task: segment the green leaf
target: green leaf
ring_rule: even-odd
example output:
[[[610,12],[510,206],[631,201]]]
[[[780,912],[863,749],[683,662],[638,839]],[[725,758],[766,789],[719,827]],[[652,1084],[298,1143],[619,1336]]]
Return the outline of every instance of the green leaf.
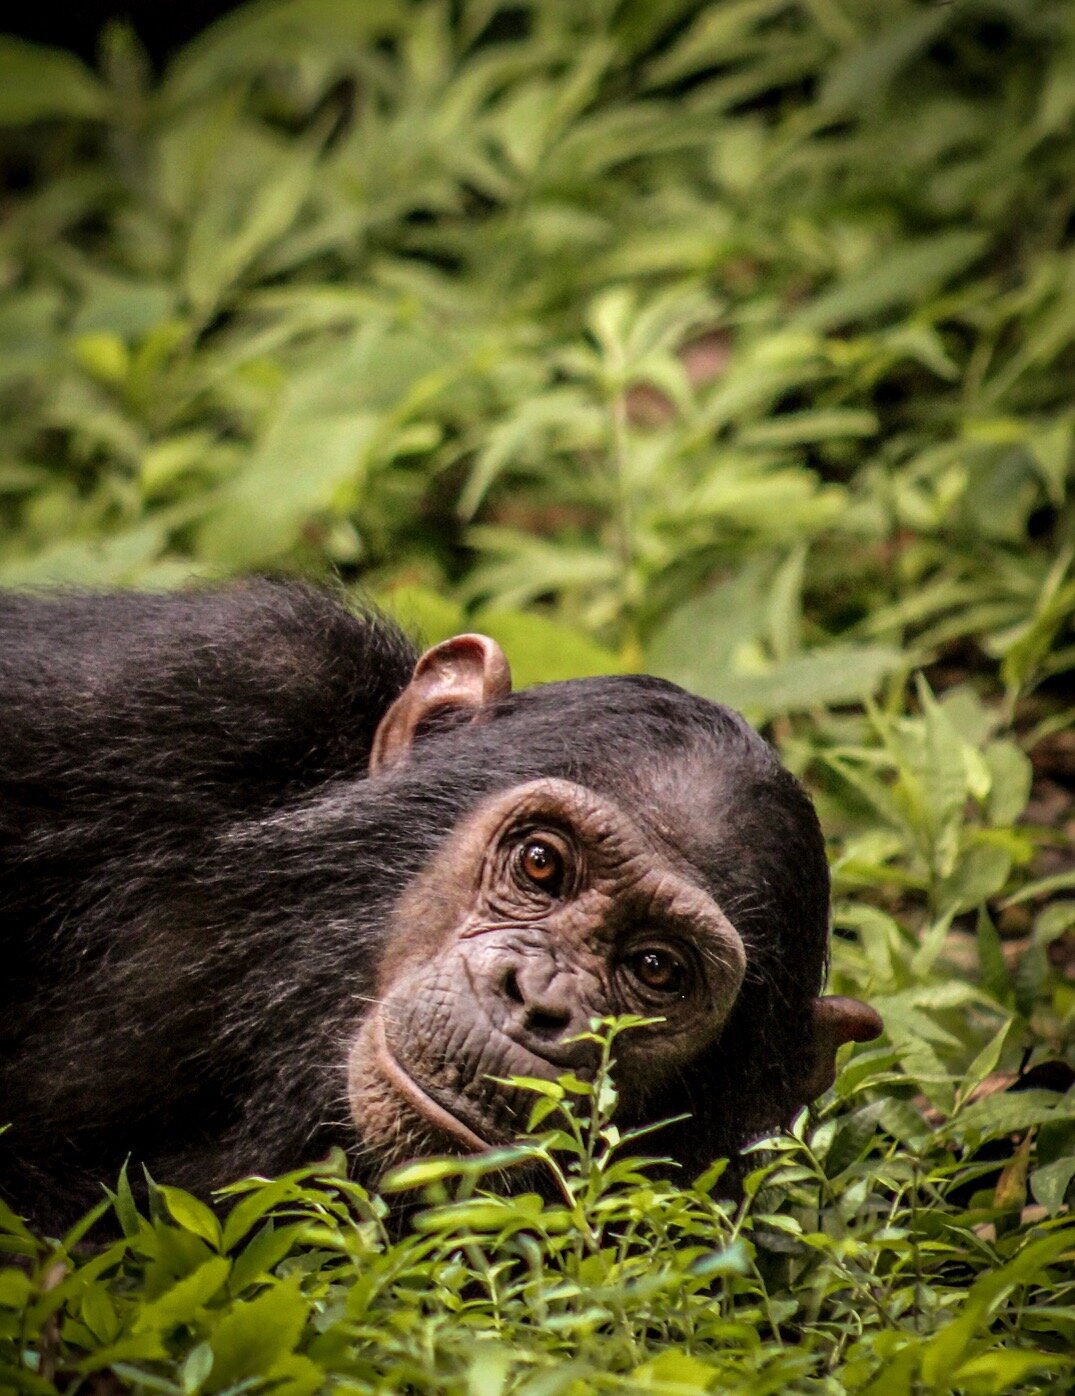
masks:
[[[207,1260],[190,1274],[180,1279],[160,1297],[142,1306],[137,1313],[134,1324],[134,1331],[168,1333],[177,1326],[189,1322],[201,1307],[216,1295],[227,1280],[231,1267],[229,1259],[217,1256]]]
[[[969,789],[968,775],[963,742],[942,706],[937,703],[923,676],[919,673],[916,677],[916,692],[924,719],[923,734],[924,740],[915,774],[922,783],[930,822],[940,837],[951,831],[953,840],[950,852],[942,849],[940,871],[948,871],[944,864],[955,857],[953,817],[960,813]]]
[[[242,1197],[231,1209],[224,1224],[221,1245],[222,1250],[229,1251],[269,1212],[285,1202],[291,1202],[303,1197],[303,1184],[305,1180],[331,1176],[335,1168],[330,1155],[330,1159],[270,1181],[255,1178],[243,1181],[221,1192],[245,1191],[247,1195]]]
[[[726,0],[718,7],[705,7],[692,17],[690,25],[665,52],[661,52],[650,65],[649,80],[657,84],[669,83],[719,64],[726,64],[740,54],[751,50],[751,39],[759,23],[782,12],[778,0]]]
[[[270,1223],[238,1253],[233,1263],[229,1284],[233,1295],[240,1296],[252,1284],[272,1272],[278,1263],[290,1253],[305,1230],[306,1223],[296,1223],[289,1226],[274,1227]]]
[[[33,1240],[33,1234],[22,1219],[16,1214],[6,1202],[0,1199],[0,1230],[10,1235],[29,1241]]]
[[[1005,905],[1010,906],[1048,896],[1055,892],[1075,889],[1075,869],[1031,881],[1011,896],[1006,899]]]
[[[516,1218],[510,1200],[489,1200],[471,1199],[457,1204],[442,1204],[423,1213],[416,1219],[414,1225],[418,1231],[461,1231],[466,1232],[499,1231],[508,1227]]]
[[[668,1350],[637,1367],[630,1374],[633,1387],[638,1391],[655,1390],[664,1391],[669,1387],[692,1391],[708,1391],[714,1386],[718,1373],[713,1367],[684,1351]]]
[[[991,781],[988,802],[988,813],[991,822],[996,825],[1014,824],[1025,808],[1030,796],[1033,770],[1030,760],[1013,742],[993,742],[986,747],[983,754],[989,770]]]
[[[650,644],[647,656],[649,667],[656,673],[706,697],[743,710],[756,717],[853,701],[875,691],[885,676],[906,664],[907,659],[899,650],[885,646],[831,645],[794,655],[781,662],[767,661],[743,647],[728,652],[737,632],[755,627],[749,613],[737,615],[729,604],[732,599],[727,588],[718,588],[715,592],[688,603],[678,610]],[[721,635],[722,623],[727,622],[728,634]]]
[[[908,657],[891,647],[842,644],[833,644],[800,654],[761,673],[753,674],[742,672],[710,684],[711,695],[733,706],[764,714],[808,709],[819,706],[849,703],[875,692],[885,677],[906,665]]]
[[[888,249],[876,263],[820,296],[793,317],[791,323],[796,327],[818,330],[830,330],[846,324],[863,321],[912,302],[945,283],[975,260],[985,248],[985,238],[978,232],[953,231],[941,233]]]
[[[186,1230],[200,1237],[215,1249],[219,1249],[221,1240],[221,1227],[218,1218],[206,1205],[190,1194],[179,1189],[164,1185],[157,1185],[157,1191],[164,1201],[172,1217]]]
[[[218,168],[202,188],[190,227],[181,287],[197,314],[204,316],[234,287],[245,271],[291,227],[300,212],[317,174],[314,154],[299,147],[274,158],[260,143],[248,144],[241,128],[221,133]]]
[[[233,475],[218,491],[196,537],[203,558],[229,568],[259,566],[279,559],[300,544],[312,522],[348,515],[363,497],[373,466],[411,445],[403,425],[410,403],[441,390],[448,372],[448,350],[373,318],[359,329],[343,336],[292,375],[275,401],[257,441]]]
[[[1056,1215],[1063,1205],[1075,1174],[1075,1154],[1041,1166],[1030,1173],[1030,1188],[1037,1202],[1048,1209],[1051,1215]]]
[[[243,471],[222,491],[217,506],[199,532],[199,544],[203,555],[233,568],[256,566],[279,558],[295,546],[305,523],[316,513],[330,508],[337,490],[344,485],[357,485],[364,475],[377,424],[375,418],[361,412],[308,417],[286,410],[264,437]]]
[[[811,411],[782,414],[769,420],[744,429],[739,438],[741,444],[761,447],[788,446],[812,442],[820,442],[848,437],[868,437],[876,434],[879,428],[877,419],[872,412],[850,409],[834,409],[825,411]]]
[[[113,1200],[114,1209],[124,1235],[129,1239],[139,1236],[146,1224],[139,1214],[135,1203],[128,1176],[128,1164],[126,1161],[121,1170]]]
[[[1002,890],[1012,869],[1012,856],[1008,850],[982,841],[973,843],[957,857],[956,865],[949,875],[941,879],[937,889],[937,902],[939,907],[959,912],[975,909]]]
[[[1045,1163],[1030,1173],[1030,1188],[1036,1200],[1054,1216],[1060,1211],[1075,1175],[1075,1153],[1065,1159],[1056,1159],[1051,1163]]]
[[[0,1308],[19,1310],[26,1306],[34,1293],[34,1288],[28,1275],[19,1270],[3,1268],[0,1272]]]
[[[998,1000],[1007,1005],[1011,996],[1011,979],[1004,956],[1000,937],[986,907],[982,906],[979,910],[977,928],[978,952],[983,984]]]
[[[952,1375],[953,1384],[978,1396],[1004,1396],[1023,1383],[1034,1372],[1062,1371],[1068,1364],[1065,1358],[1057,1355],[1035,1352],[1015,1352],[992,1349],[962,1363]]]
[[[1075,1229],[1067,1228],[1030,1242],[1008,1263],[987,1272],[975,1281],[959,1316],[944,1326],[928,1343],[923,1354],[921,1372],[924,1381],[937,1387],[950,1378],[962,1361],[975,1334],[983,1329],[997,1304],[1007,1290],[1036,1280],[1047,1284],[1045,1271],[1062,1253],[1075,1245]]]
[[[102,119],[110,109],[111,101],[109,92],[74,55],[61,50],[33,44],[3,35],[0,39],[0,125],[20,125],[51,118]]]
[[[296,1353],[284,1356],[276,1361],[267,1376],[275,1396],[311,1396],[325,1388],[327,1373],[305,1355]]]
[[[447,1159],[429,1159],[406,1164],[391,1170],[383,1180],[382,1187],[385,1192],[403,1191],[419,1188],[455,1175],[459,1173],[459,1165],[456,1161]]]
[[[210,1343],[203,1341],[191,1349],[180,1370],[180,1385],[186,1396],[191,1396],[202,1388],[209,1376],[213,1365],[213,1353]]]
[[[1075,420],[1069,414],[1034,428],[1027,436],[1027,445],[1030,450],[1050,503],[1057,508],[1061,508],[1067,496],[1075,435]]]
[[[946,1128],[962,1139],[985,1139],[1022,1131],[1039,1125],[1075,1119],[1075,1101],[1043,1090],[996,1093],[967,1106]]]
[[[780,581],[771,593],[767,567],[750,566],[736,577],[691,600],[676,610],[647,647],[647,666],[656,673],[716,701],[745,710],[754,717],[852,700],[874,691],[886,674],[908,663],[905,656],[893,647],[834,644],[789,656],[778,663],[766,658],[757,643],[769,624],[770,607],[779,605]],[[782,645],[788,646],[788,621],[776,622]],[[794,585],[795,563],[785,585]]]
[[[856,45],[829,69],[821,93],[821,105],[826,108],[846,108],[864,101],[876,103],[903,66],[935,40],[952,22],[946,7],[932,7],[908,15],[883,28],[873,42]]]
[[[249,1377],[267,1374],[279,1358],[292,1353],[302,1335],[309,1313],[309,1305],[300,1292],[301,1276],[295,1276],[277,1283],[253,1300],[236,1302],[224,1315],[212,1331],[210,1338],[214,1359],[211,1375],[204,1388],[208,1391],[219,1391]]]

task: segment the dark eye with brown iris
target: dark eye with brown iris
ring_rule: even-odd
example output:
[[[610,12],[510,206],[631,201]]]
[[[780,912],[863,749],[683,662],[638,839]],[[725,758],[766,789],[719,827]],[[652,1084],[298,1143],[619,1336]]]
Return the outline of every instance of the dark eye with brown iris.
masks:
[[[563,855],[552,843],[544,839],[535,837],[527,840],[521,847],[519,855],[519,866],[527,880],[547,893],[555,894],[563,884],[565,869]]]
[[[687,984],[687,968],[680,958],[667,950],[649,949],[634,955],[629,962],[632,972],[642,985],[652,991],[663,994],[683,994]]]

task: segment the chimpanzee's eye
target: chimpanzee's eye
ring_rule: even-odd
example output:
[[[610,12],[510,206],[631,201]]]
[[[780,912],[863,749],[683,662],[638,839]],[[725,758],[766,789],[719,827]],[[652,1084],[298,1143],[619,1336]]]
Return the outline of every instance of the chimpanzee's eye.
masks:
[[[548,839],[533,835],[523,842],[518,853],[518,867],[526,880],[550,895],[556,895],[563,885],[565,874],[565,861],[562,852]]]
[[[683,996],[688,984],[688,969],[682,958],[665,948],[649,948],[633,954],[626,963],[635,977],[647,990],[665,995]]]

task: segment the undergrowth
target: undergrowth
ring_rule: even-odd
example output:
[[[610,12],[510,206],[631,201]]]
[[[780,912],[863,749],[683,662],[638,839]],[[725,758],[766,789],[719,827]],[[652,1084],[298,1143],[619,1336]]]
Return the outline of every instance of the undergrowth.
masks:
[[[60,1243],[36,1240],[9,1214],[0,1223],[5,1247],[26,1261],[0,1279],[0,1385],[21,1392],[98,1391],[102,1372],[131,1390],[190,1396],[197,1392],[432,1391],[474,1394],[723,1391],[999,1392],[1069,1389],[1075,1340],[1075,1224],[1062,1216],[1020,1228],[1012,1209],[1022,1184],[1010,1165],[994,1189],[981,1193],[989,1143],[1017,1124],[1012,1111],[957,1110],[929,1137],[891,1095],[892,1078],[876,1051],[848,1065],[820,1118],[758,1145],[738,1198],[725,1199],[719,1161],[698,1178],[661,1182],[638,1145],[659,1146],[660,1126],[620,1135],[610,1065],[621,1020],[599,1027],[603,1063],[593,1084],[572,1077],[529,1083],[536,1096],[528,1138],[482,1157],[415,1161],[385,1180],[392,1206],[346,1178],[346,1161],[228,1188],[219,1213],[184,1191],[148,1182],[148,1203],[140,1211],[125,1174],[115,1194]],[[520,1168],[536,1189],[504,1190],[504,1179]]]

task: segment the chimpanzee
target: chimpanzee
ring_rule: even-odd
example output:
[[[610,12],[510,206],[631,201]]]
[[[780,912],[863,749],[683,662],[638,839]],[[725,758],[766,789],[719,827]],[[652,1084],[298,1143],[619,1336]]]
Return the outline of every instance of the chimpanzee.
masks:
[[[590,1070],[592,1047],[574,1040],[596,1015],[631,1012],[662,1020],[619,1038],[617,1081],[625,1123],[692,1113],[667,1133],[666,1148],[689,1166],[736,1149],[827,1087],[839,1044],[877,1035],[878,1015],[855,1000],[819,997],[827,959],[829,883],[821,834],[809,797],[738,714],[650,676],[620,676],[554,683],[512,694],[507,660],[488,637],[462,634],[422,654],[383,616],[351,614],[322,590],[294,582],[259,580],[171,595],[10,595],[0,598],[0,1096],[0,1192],[43,1225],[59,1224],[96,1198],[128,1154],[162,1179],[204,1192],[244,1173],[287,1170],[344,1144],[359,1176],[375,1181],[388,1165],[431,1151],[481,1150],[518,1132],[534,1099],[491,1079]]]

